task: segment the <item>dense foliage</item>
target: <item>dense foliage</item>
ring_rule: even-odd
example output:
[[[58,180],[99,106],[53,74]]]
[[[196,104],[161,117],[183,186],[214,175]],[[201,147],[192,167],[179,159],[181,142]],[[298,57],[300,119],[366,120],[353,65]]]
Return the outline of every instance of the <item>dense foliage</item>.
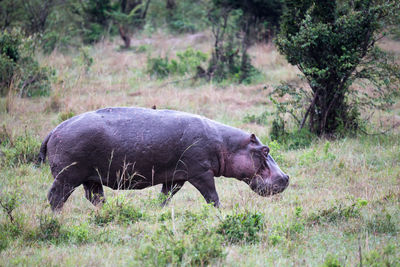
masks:
[[[296,114],[302,108],[306,110],[297,119],[302,129],[308,119],[310,131],[319,134],[334,134],[340,129],[346,128],[353,131],[359,127],[359,108],[365,105],[384,106],[390,103],[391,95],[396,92],[397,87],[400,76],[399,67],[388,53],[376,46],[376,42],[384,36],[382,31],[391,23],[391,19],[399,14],[400,4],[396,1],[387,1],[383,2],[370,0],[346,1],[317,1],[307,0],[297,1],[287,0],[281,27],[281,32],[277,41],[279,51],[284,54],[291,64],[298,66],[311,90],[299,90],[288,84],[278,88],[277,93],[281,96],[288,94],[293,96],[291,104],[294,109],[290,114]],[[370,87],[371,93],[362,95],[352,85],[355,80],[364,82],[366,86]]]

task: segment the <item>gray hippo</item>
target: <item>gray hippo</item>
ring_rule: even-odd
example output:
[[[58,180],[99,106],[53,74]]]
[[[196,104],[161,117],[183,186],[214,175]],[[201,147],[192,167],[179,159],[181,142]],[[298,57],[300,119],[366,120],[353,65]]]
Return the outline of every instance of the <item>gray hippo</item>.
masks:
[[[48,193],[48,199],[53,210],[59,210],[77,186],[84,185],[85,197],[95,205],[104,201],[103,185],[115,189],[141,189],[162,183],[162,193],[166,195],[168,201],[187,181],[198,189],[208,203],[220,204],[213,177],[223,176],[235,178],[248,184],[252,190],[262,196],[267,196],[281,192],[288,186],[289,178],[278,166],[269,154],[269,148],[261,143],[255,135],[211,120],[200,116],[178,111],[123,107],[115,107],[89,112],[70,118],[59,125],[48,134],[40,148],[39,161],[44,163],[47,153],[54,181]]]

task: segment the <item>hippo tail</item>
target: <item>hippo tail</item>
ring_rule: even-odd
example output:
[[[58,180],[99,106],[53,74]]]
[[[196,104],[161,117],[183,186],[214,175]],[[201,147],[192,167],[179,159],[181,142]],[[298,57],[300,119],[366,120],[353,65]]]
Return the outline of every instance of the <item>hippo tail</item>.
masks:
[[[46,161],[47,145],[48,142],[52,134],[52,132],[50,132],[46,137],[42,143],[40,149],[40,151],[38,157],[38,162],[37,162],[39,165],[45,162]]]

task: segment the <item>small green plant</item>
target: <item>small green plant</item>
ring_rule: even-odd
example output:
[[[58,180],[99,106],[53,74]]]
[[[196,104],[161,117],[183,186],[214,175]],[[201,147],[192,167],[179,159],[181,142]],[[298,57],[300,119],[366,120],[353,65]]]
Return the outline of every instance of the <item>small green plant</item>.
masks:
[[[37,230],[36,237],[36,239],[38,239],[42,241],[53,241],[58,239],[62,235],[61,228],[61,224],[59,220],[53,215],[43,213],[38,216],[39,222],[39,226]]]
[[[18,207],[20,198],[18,194],[14,192],[15,193],[1,193],[0,196],[0,206],[1,208],[5,213],[11,224],[15,222],[15,219],[13,215],[13,211]]]
[[[21,216],[20,216],[14,212],[18,207],[20,203],[20,195],[16,192],[2,192],[0,195],[0,209],[4,212],[6,216],[8,221],[4,222],[0,224],[0,232],[3,233],[0,237],[1,241],[0,242],[4,242],[4,244],[8,244],[9,237],[17,237],[22,233],[23,229],[23,222]]]
[[[283,239],[282,236],[277,233],[273,234],[272,233],[269,237],[269,239],[270,243],[274,246],[280,243],[282,240]]]
[[[0,252],[4,250],[8,247],[9,243],[9,240],[7,235],[5,231],[0,231]]]
[[[92,221],[96,224],[101,226],[107,224],[111,222],[115,222],[121,224],[132,224],[142,219],[146,216],[133,205],[123,195],[119,195],[113,198],[109,198],[105,204],[98,210],[92,212]]]
[[[336,156],[330,152],[329,153],[330,143],[331,142],[327,141],[326,142],[324,145],[324,146],[323,150],[324,154],[323,158],[326,160],[328,160],[332,161],[336,159]]]
[[[343,266],[337,258],[338,257],[336,257],[332,255],[328,254],[325,259],[324,263],[323,263],[322,267],[339,267]]]
[[[73,243],[79,244],[88,242],[90,237],[89,226],[86,222],[78,225],[74,225],[68,228],[67,234],[68,238],[69,241]]]
[[[74,115],[75,117],[75,113],[71,110],[70,110],[63,112],[59,113],[58,118],[58,122],[60,123],[73,117]]]
[[[311,164],[316,163],[318,160],[318,158],[316,154],[316,150],[314,147],[314,149],[307,151],[305,151],[301,156],[300,154],[299,161],[299,165],[302,166],[307,166]]]
[[[247,211],[244,213],[235,213],[231,215],[227,215],[221,222],[217,228],[217,233],[222,234],[226,241],[233,243],[246,242],[253,243],[259,240],[258,233],[262,230],[264,221],[264,217],[261,213],[255,212],[251,212]]]

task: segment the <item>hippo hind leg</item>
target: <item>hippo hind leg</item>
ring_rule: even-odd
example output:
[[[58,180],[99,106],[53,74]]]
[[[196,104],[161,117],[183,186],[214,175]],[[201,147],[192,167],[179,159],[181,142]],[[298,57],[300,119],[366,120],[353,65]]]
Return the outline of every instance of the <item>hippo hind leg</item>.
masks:
[[[181,189],[185,182],[186,181],[176,181],[174,182],[167,182],[163,183],[161,191],[166,197],[167,198],[163,201],[162,206],[163,206],[167,205],[173,196],[175,194]]]
[[[85,192],[85,197],[95,206],[96,206],[105,202],[105,198],[102,184],[97,182],[89,181],[91,182],[87,182],[83,183],[84,188]]]
[[[60,211],[67,200],[74,190],[75,190],[76,186],[66,183],[59,179],[55,179],[48,193],[47,197],[53,211]]]

